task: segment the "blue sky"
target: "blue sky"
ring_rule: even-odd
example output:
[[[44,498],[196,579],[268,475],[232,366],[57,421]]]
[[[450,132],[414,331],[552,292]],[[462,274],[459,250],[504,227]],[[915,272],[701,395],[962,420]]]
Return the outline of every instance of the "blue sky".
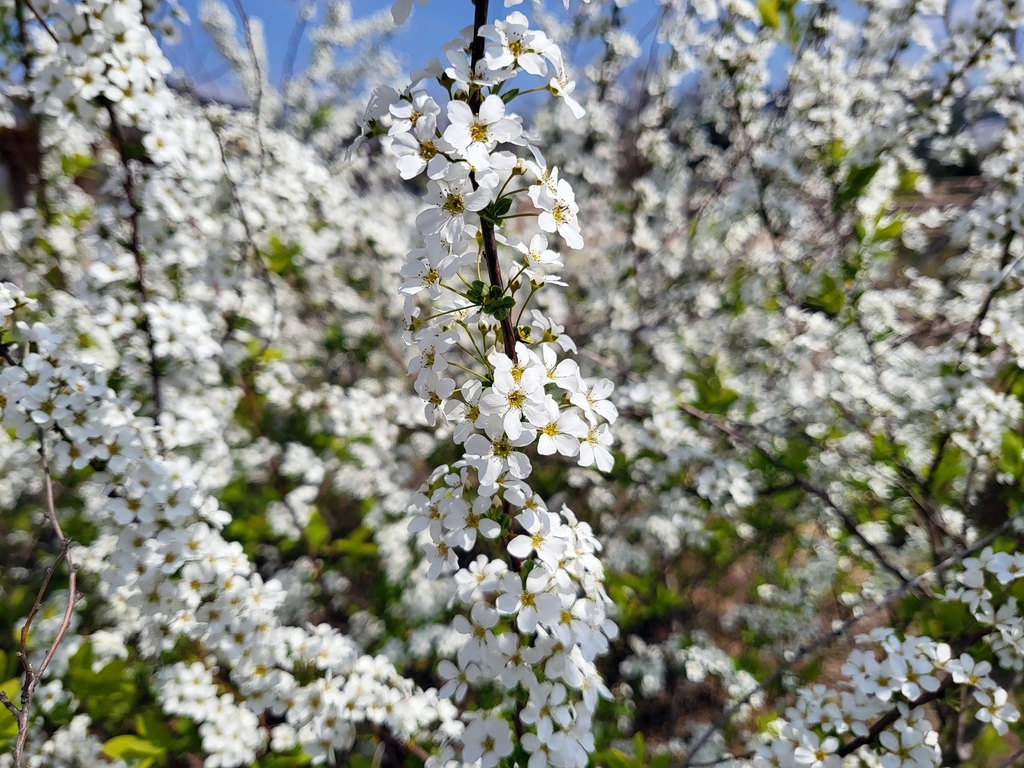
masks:
[[[455,37],[461,29],[472,22],[473,7],[470,0],[431,0],[425,8],[414,6],[412,16],[401,29],[395,32],[390,44],[391,49],[398,55],[406,70],[415,69],[439,54],[440,46]],[[180,0],[192,20],[180,43],[167,50],[172,63],[213,96],[222,98],[234,92],[226,67],[214,50],[198,23],[199,0]],[[262,19],[264,24],[273,84],[279,82],[291,34],[303,0],[240,0],[248,16]],[[628,21],[628,28],[637,33],[654,16],[656,9],[654,0],[638,0],[624,10]],[[355,19],[368,16],[383,8],[390,8],[390,0],[350,0]],[[329,0],[316,0],[317,18],[323,19]],[[493,16],[504,11],[502,0],[492,0]],[[306,47],[301,47],[296,70],[301,68]],[[226,5],[237,16],[233,0],[227,0]]]

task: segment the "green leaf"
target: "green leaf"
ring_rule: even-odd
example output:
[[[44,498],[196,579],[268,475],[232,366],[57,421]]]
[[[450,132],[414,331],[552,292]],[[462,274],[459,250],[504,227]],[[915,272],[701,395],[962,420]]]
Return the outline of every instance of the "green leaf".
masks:
[[[877,173],[880,167],[880,163],[873,163],[864,167],[852,166],[845,181],[838,189],[835,204],[836,208],[843,207],[859,198]]]
[[[641,768],[642,764],[640,764],[634,759],[617,749],[609,749],[592,755],[592,763],[596,765],[602,765],[606,768]]]
[[[143,738],[163,748],[169,748],[176,740],[176,736],[166,724],[160,721],[155,712],[148,711],[135,717],[136,732]]]
[[[779,10],[779,5],[778,0],[758,0],[758,7],[762,20],[763,24],[777,30],[780,29]]]
[[[297,766],[304,766],[309,764],[311,758],[304,752],[300,750],[294,750],[290,753],[286,754],[268,754],[258,761],[256,765],[260,768],[297,768]],[[359,755],[350,755],[348,764],[353,767],[359,765],[354,760]],[[366,758],[372,762],[371,758]]]
[[[501,226],[504,222],[504,216],[508,214],[512,204],[512,197],[504,197],[487,205],[479,214],[482,221],[488,222],[497,226]]]
[[[936,491],[943,489],[947,484],[961,475],[963,471],[960,449],[954,445],[947,444],[944,450],[942,458],[935,470],[934,474],[928,479],[932,489]]]
[[[697,374],[692,374],[688,376],[696,385],[698,392],[697,406],[707,412],[721,415],[725,414],[731,404],[739,398],[739,393],[723,385],[716,371],[714,364],[702,366],[701,372]]]
[[[92,671],[93,656],[91,643],[86,642],[71,658],[68,671],[68,687],[74,691],[77,698],[84,703],[86,711],[94,720],[108,725],[114,729],[126,717],[134,713],[138,697],[137,686],[134,679],[136,671],[121,659],[114,659],[96,672]]]
[[[805,304],[811,308],[822,311],[834,318],[844,307],[846,298],[836,282],[830,275],[824,274],[822,278],[821,287],[817,295],[806,297]]]
[[[82,176],[93,166],[93,158],[87,155],[77,153],[72,155],[63,155],[61,158],[61,168],[64,175],[73,178],[77,178]]]
[[[267,261],[267,267],[273,272],[282,276],[294,273],[296,269],[294,259],[301,251],[301,247],[296,244],[283,242],[276,234],[271,234],[268,246],[263,254]]]
[[[495,214],[500,217],[505,216],[511,208],[512,202],[512,197],[503,197],[494,203]]]
[[[311,515],[305,531],[306,538],[314,549],[318,550],[331,539],[331,533],[329,529],[318,510],[314,510]]]
[[[0,743],[8,740],[16,736],[18,732],[17,722],[13,716],[6,707],[0,705]],[[21,688],[21,678],[11,678],[0,685],[0,691],[3,691],[11,701],[17,703],[20,696]]]
[[[898,238],[902,234],[903,228],[903,221],[897,220],[881,228],[876,228],[873,239],[876,242]]]
[[[150,760],[144,765],[152,765],[154,759],[163,756],[166,751],[164,748],[133,735],[121,735],[113,738],[104,743],[102,750],[109,757],[122,759],[129,762]]]
[[[502,94],[501,93],[501,98],[506,105],[520,93],[520,88],[513,88],[508,91]]]
[[[1001,472],[1009,473],[1018,476],[1024,471],[1024,436],[1016,432],[1008,431],[1002,435],[999,467]]]

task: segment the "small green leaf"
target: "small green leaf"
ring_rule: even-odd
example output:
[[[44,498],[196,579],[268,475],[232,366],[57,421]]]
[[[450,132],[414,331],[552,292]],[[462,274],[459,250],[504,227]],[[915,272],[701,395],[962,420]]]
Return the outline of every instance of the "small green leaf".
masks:
[[[947,445],[944,450],[942,458],[935,470],[934,474],[928,478],[930,487],[936,491],[943,489],[947,484],[962,474],[963,468],[960,449],[953,445]]]
[[[1002,435],[999,468],[1003,472],[1019,476],[1024,470],[1024,436],[1012,431],[1007,431]]]
[[[154,759],[162,756],[166,750],[162,747],[133,735],[120,735],[112,738],[103,744],[103,753],[110,757],[122,759],[129,762],[150,760],[144,765],[151,765]]]
[[[310,544],[314,549],[318,550],[330,540],[331,534],[329,529],[318,510],[314,510],[307,524],[305,532],[306,538]]]
[[[875,229],[874,240],[876,242],[897,238],[902,234],[903,228],[903,221],[897,220],[883,227]]]
[[[511,208],[512,202],[512,197],[503,197],[494,203],[495,211],[496,215],[500,217],[506,215]]]
[[[174,734],[168,726],[159,720],[153,711],[148,711],[135,717],[136,732],[143,738],[150,741],[163,748],[168,748],[175,742],[176,738]]]
[[[0,744],[16,736],[18,732],[17,722],[12,714],[4,706],[0,706]],[[12,678],[0,685],[0,691],[3,691],[12,702],[17,702],[21,691],[21,682],[20,678]]]
[[[520,93],[520,88],[513,88],[508,91],[502,94],[501,93],[501,98],[506,105]]]
[[[831,316],[838,315],[845,305],[845,296],[834,279],[829,274],[823,274],[820,291],[817,295],[806,297],[805,304],[810,308],[822,311]]]
[[[873,163],[864,167],[852,166],[845,181],[837,191],[835,205],[837,209],[843,207],[859,198],[870,183],[880,168],[880,163]]]
[[[504,222],[504,216],[508,214],[512,204],[512,199],[509,197],[504,197],[487,205],[479,214],[482,221],[490,223],[500,227]]]
[[[758,0],[758,9],[764,24],[776,30],[780,28],[779,11],[779,7],[778,0]]]

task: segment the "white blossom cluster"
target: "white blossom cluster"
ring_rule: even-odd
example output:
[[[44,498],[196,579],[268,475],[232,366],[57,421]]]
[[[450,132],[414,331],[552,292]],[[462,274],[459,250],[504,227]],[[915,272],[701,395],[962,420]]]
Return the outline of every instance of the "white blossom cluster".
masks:
[[[251,763],[269,739],[277,750],[299,745],[318,763],[351,746],[357,724],[366,721],[390,728],[397,734],[412,735],[439,718],[450,718],[455,712],[431,694],[417,691],[385,658],[364,656],[351,640],[329,627],[282,627],[274,612],[287,597],[276,580],[262,581],[236,542],[226,542],[217,532],[229,519],[213,498],[203,495],[190,480],[195,471],[186,458],[168,462],[154,455],[153,436],[104,383],[104,373],[57,350],[62,339],[42,324],[18,325],[26,341],[24,359],[3,369],[0,387],[4,426],[26,436],[38,431],[57,471],[100,460],[105,470],[94,475],[89,515],[108,532],[82,554],[87,568],[97,570],[106,602],[122,633],[135,636],[134,645],[144,657],[158,657],[186,637],[205,649],[202,661],[170,666],[159,689],[165,712],[190,716],[199,726],[208,765],[234,766]],[[15,285],[4,283],[0,300],[5,321],[27,299]],[[226,665],[241,701],[215,687],[209,663]],[[286,719],[268,733],[257,717],[270,710]],[[305,684],[295,679],[300,667],[316,669],[325,675]]]
[[[996,665],[964,650],[958,654],[949,644],[924,636],[907,635],[901,638],[891,627],[880,627],[856,638],[860,644],[872,647],[853,649],[841,669],[845,679],[842,687],[830,688],[820,685],[798,689],[796,704],[785,711],[785,718],[773,722],[756,749],[755,766],[841,766],[843,757],[852,752],[840,742],[845,737],[878,739],[876,744],[868,741],[855,752],[865,762],[898,768],[936,768],[942,761],[938,732],[919,707],[923,701],[940,697],[943,690],[955,686],[965,686],[971,697],[964,704],[978,721],[991,725],[1000,736],[1006,736],[1010,725],[1020,720],[1020,713],[1006,689],[992,677]],[[1024,557],[1019,553],[995,552],[988,546],[976,557],[965,558],[955,586],[944,593],[942,600],[960,602],[970,607],[985,642],[995,653],[999,668],[1018,671],[1024,667],[1024,650],[1020,641],[1022,625],[1015,598],[1011,597],[996,613],[986,583],[992,581],[1003,587],[1024,576]],[[899,716],[888,722],[884,719],[894,712]]]
[[[475,40],[457,40],[446,48],[447,69],[434,62],[405,91],[377,90],[365,115],[364,134],[384,133],[402,179],[427,175],[425,207],[415,219],[426,247],[411,251],[403,271],[408,345],[416,350],[409,364],[429,423],[447,429],[464,454],[454,465],[439,467],[411,501],[410,532],[418,535],[431,579],[454,573],[456,596],[469,614],[456,616],[453,627],[466,637],[455,664],[444,660],[437,670],[448,682],[440,691],[461,701],[470,687],[495,683],[508,694],[496,708],[466,712],[467,726],[459,739],[461,759],[490,767],[512,754],[516,741],[529,756],[529,766],[584,766],[595,744],[590,730],[599,693],[610,696],[593,664],[617,633],[608,613],[598,541],[566,506],[552,511],[527,483],[533,468],[526,448],[535,443],[539,456],[561,455],[607,472],[613,468],[609,425],[617,419],[610,380],[587,381],[570,355],[577,347],[554,322],[533,308],[529,325],[519,325],[529,304],[542,288],[563,283],[549,271],[562,263],[545,233],[556,234],[573,250],[584,247],[573,189],[525,135],[521,117],[505,108],[521,90],[504,88],[521,72],[542,78],[555,71],[546,88],[576,110],[560,50],[520,12],[503,20],[474,29]],[[499,232],[507,217],[534,217],[541,231],[526,241]],[[434,77],[453,94],[442,111],[423,83]],[[530,158],[519,157],[509,149],[523,145]],[[469,554],[481,548],[485,551],[470,562]],[[517,719],[515,742],[509,718]]]
[[[1001,764],[991,745],[1023,736],[1017,675],[1023,667],[1018,510],[1024,473],[1024,303],[1019,3],[863,0],[856,3],[725,0],[663,1],[640,35],[641,4],[590,1],[562,16],[535,4],[467,32],[403,85],[397,58],[375,37],[393,28],[388,9],[358,20],[345,0],[302,8],[309,63],[272,84],[262,25],[215,1],[202,4],[198,18],[234,77],[236,104],[211,104],[201,71],[167,75],[173,3],[1,1],[0,142],[26,126],[40,158],[20,202],[3,200],[0,215],[1,343],[13,360],[0,363],[1,602],[26,616],[55,550],[46,525],[42,444],[56,490],[56,515],[74,535],[80,599],[30,709],[30,765],[116,764],[117,738],[157,739],[135,721],[109,722],[91,689],[114,675],[147,717],[171,723],[186,761],[227,766],[287,762],[567,765],[612,764],[645,740],[641,763],[825,766],[935,766],[942,754]],[[28,638],[35,659],[56,639],[69,597],[60,562]],[[362,151],[345,153],[360,114]],[[3,640],[12,669],[18,637]],[[533,90],[559,97],[533,107]]]

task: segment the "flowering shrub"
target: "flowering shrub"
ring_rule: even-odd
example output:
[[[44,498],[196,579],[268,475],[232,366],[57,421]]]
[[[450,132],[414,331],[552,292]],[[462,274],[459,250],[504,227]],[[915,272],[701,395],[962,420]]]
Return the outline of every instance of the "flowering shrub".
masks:
[[[52,766],[686,766],[782,767],[1012,765],[1021,759],[1020,675],[1024,669],[1024,553],[1017,516],[1024,500],[1024,305],[1019,6],[1004,0],[947,8],[943,2],[663,1],[641,34],[643,8],[595,1],[561,10],[467,6],[463,33],[408,77],[378,38],[413,11],[408,0],[360,21],[338,0],[320,21],[304,7],[297,30],[309,27],[309,65],[272,86],[261,23],[211,0],[198,20],[234,74],[244,106],[213,103],[172,72],[165,53],[189,21],[177,5],[123,0],[8,0],[3,7],[0,152],[9,194],[0,219],[0,505],[0,702],[0,766]]]

